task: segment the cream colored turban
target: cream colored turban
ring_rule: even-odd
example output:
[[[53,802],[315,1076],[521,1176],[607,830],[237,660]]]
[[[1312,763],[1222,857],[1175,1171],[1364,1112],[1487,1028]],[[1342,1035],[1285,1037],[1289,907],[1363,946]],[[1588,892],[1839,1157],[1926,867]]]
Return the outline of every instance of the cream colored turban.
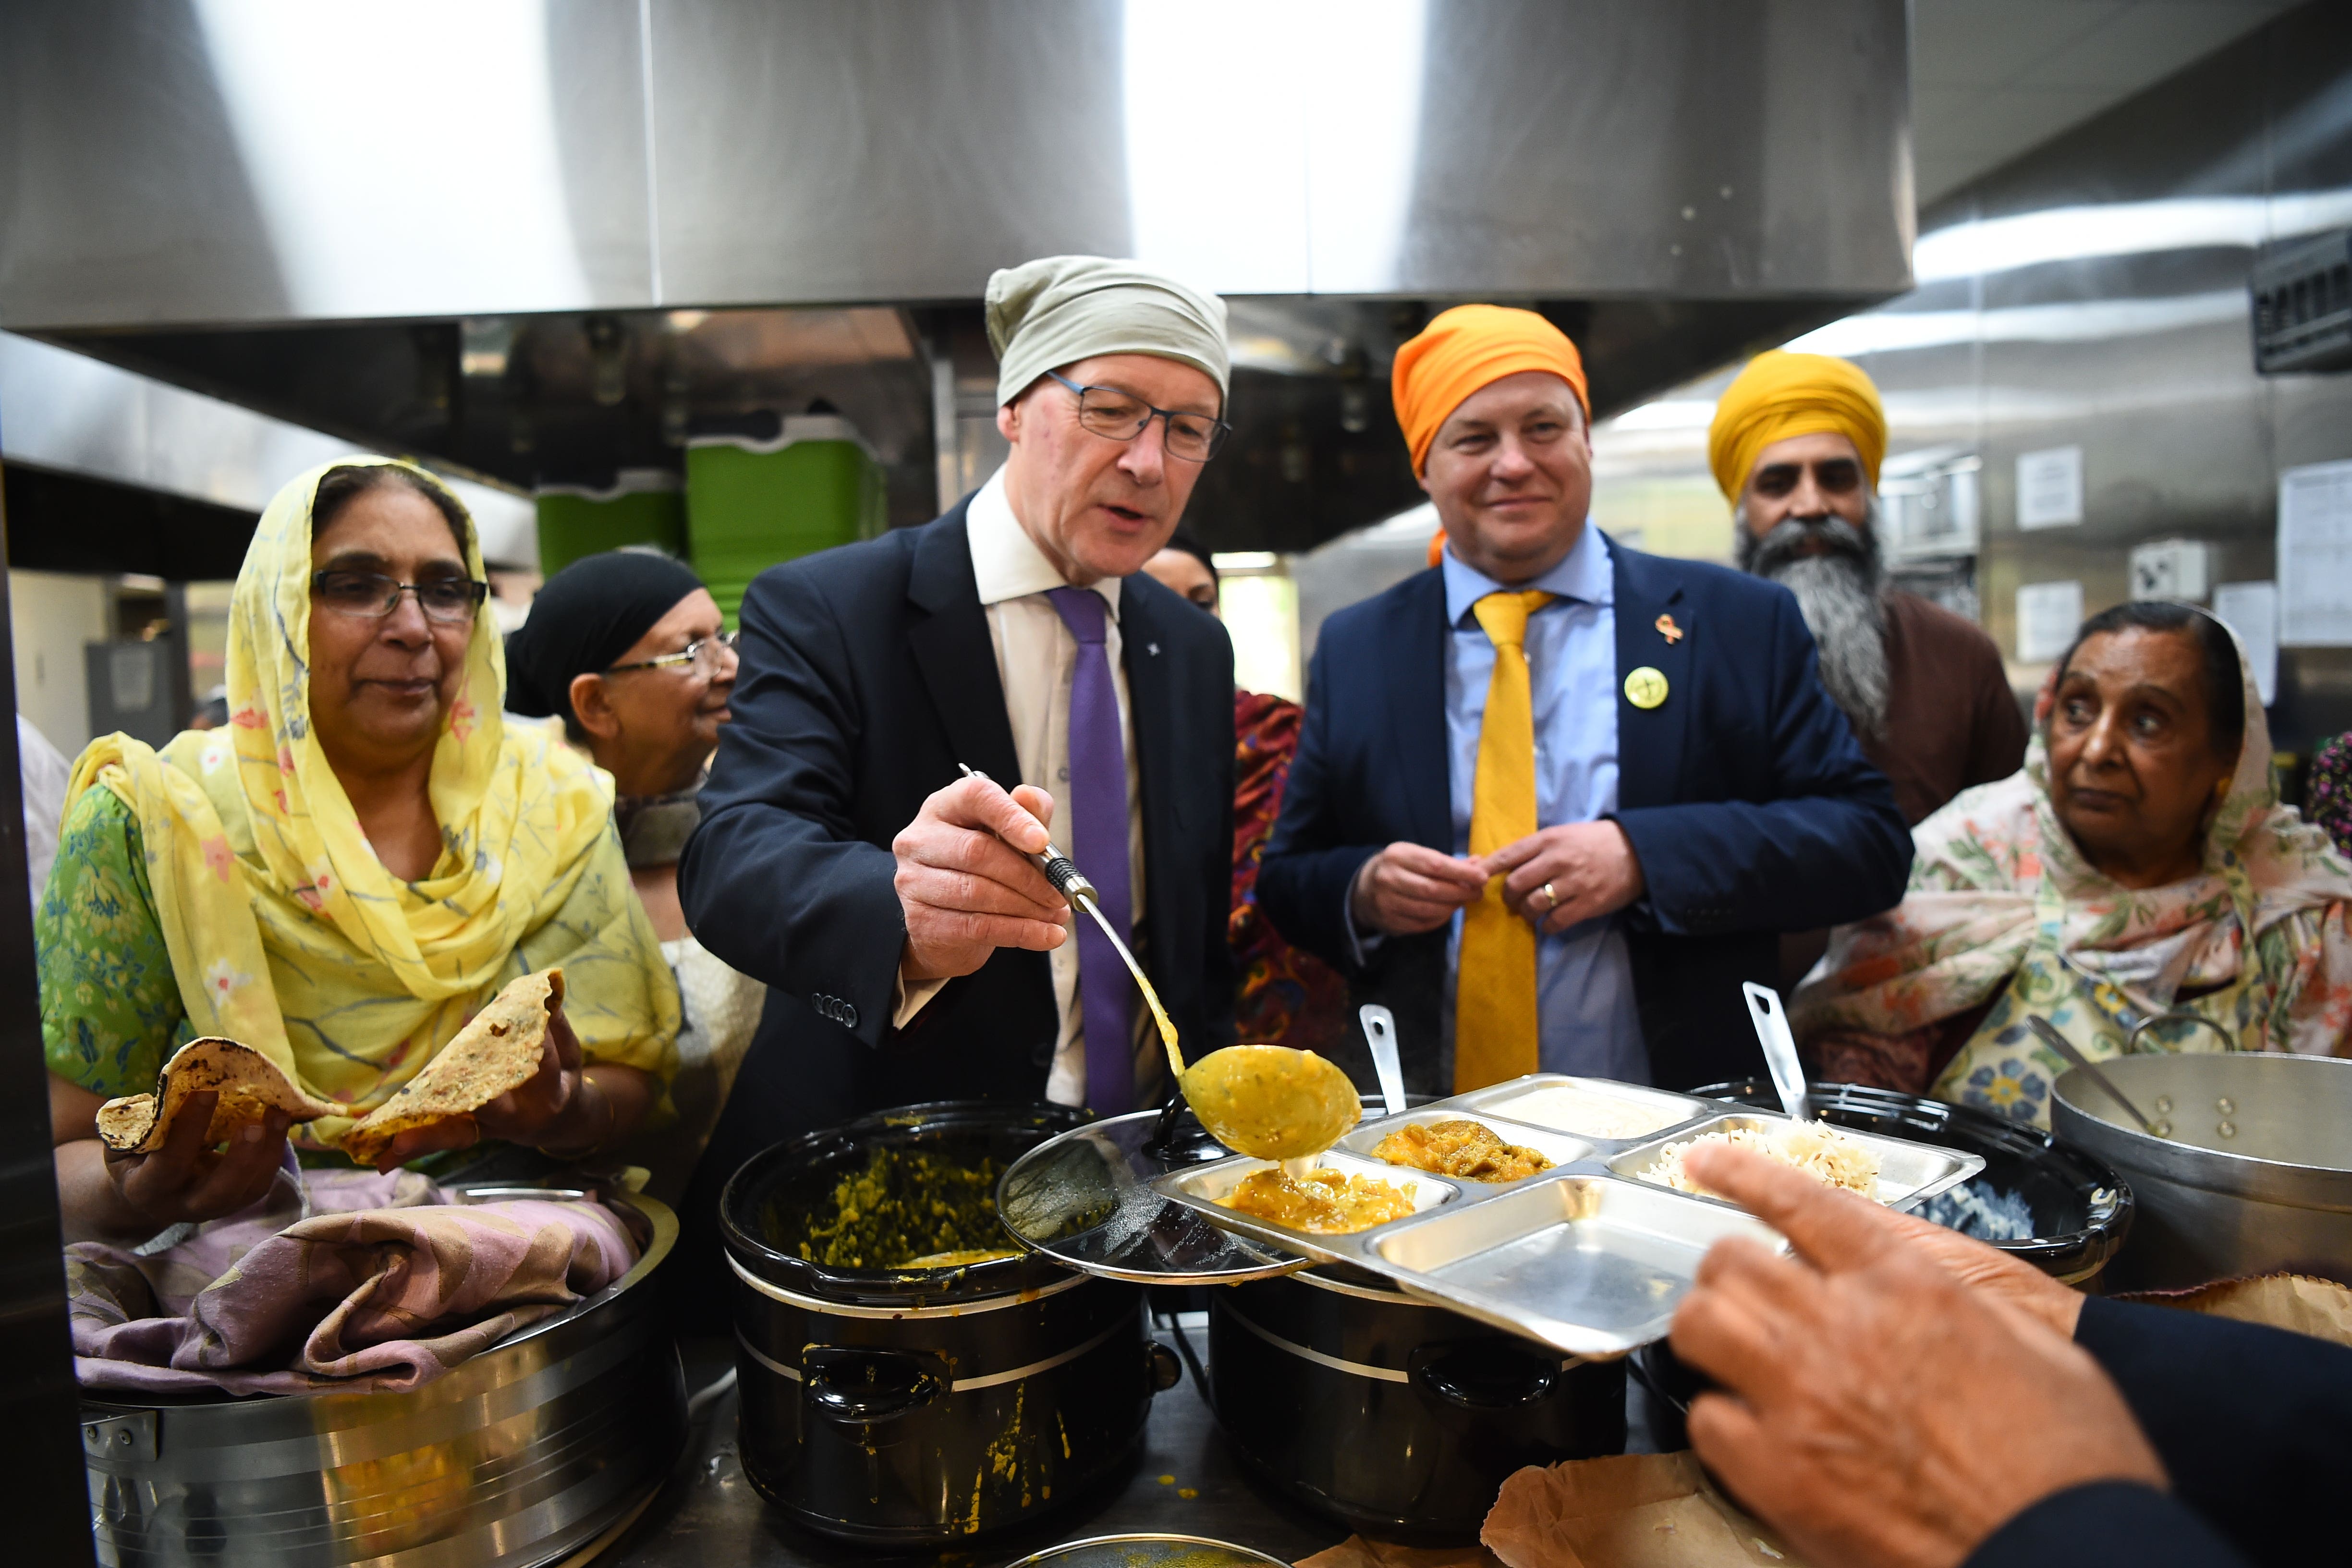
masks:
[[[1222,400],[1229,392],[1229,357],[1224,301],[1132,261],[1089,256],[1053,256],[994,272],[986,288],[985,313],[990,344],[1000,359],[999,403],[1011,403],[1044,373],[1090,357],[1138,352],[1171,359],[1197,367],[1215,382]]]

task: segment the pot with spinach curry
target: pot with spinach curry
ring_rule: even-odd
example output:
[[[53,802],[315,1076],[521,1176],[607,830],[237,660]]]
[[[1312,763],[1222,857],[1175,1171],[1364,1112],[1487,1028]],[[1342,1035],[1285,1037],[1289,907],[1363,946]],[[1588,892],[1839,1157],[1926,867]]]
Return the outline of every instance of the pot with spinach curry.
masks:
[[[1018,1246],[994,1210],[998,1177],[1024,1151],[1086,1119],[1066,1107],[971,1102],[907,1106],[776,1145],[746,1163],[729,1183],[719,1203],[737,1331],[743,1469],[761,1494],[803,1523],[847,1541],[892,1545],[944,1544],[1026,1521],[1076,1500],[1118,1465],[1139,1437],[1154,1387],[1167,1385],[1146,1326],[1140,1287],[1077,1274]]]

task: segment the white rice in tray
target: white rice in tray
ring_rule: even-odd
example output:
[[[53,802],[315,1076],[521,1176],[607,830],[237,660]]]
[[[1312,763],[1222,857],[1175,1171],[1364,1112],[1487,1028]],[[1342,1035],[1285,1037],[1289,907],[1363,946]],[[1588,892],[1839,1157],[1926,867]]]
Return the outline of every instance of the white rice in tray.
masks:
[[[1876,1152],[1828,1124],[1815,1122],[1780,1124],[1769,1129],[1738,1127],[1704,1134],[1698,1137],[1665,1145],[1654,1164],[1640,1173],[1642,1179],[1700,1196],[1722,1197],[1698,1184],[1683,1167],[1688,1151],[1706,1144],[1724,1144],[1754,1151],[1801,1170],[1825,1184],[1869,1196],[1874,1196],[1881,1162]]]

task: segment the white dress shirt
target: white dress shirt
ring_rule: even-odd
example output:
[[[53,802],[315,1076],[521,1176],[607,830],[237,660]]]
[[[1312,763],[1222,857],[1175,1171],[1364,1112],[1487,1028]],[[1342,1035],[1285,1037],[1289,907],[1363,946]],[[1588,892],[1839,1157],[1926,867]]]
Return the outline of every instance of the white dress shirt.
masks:
[[[1042,789],[1055,799],[1055,841],[1085,871],[1092,852],[1071,841],[1066,808],[1069,781],[1069,718],[1078,644],[1047,594],[1066,585],[1059,570],[1026,533],[1013,511],[1001,469],[974,495],[967,507],[967,532],[980,601],[984,608],[1021,774],[1018,781]],[[1107,603],[1106,644],[1119,714],[1128,794],[1129,846],[1135,943],[1143,924],[1145,892],[1139,769],[1119,622],[1121,580],[1108,578],[1091,586]],[[1048,1100],[1075,1106],[1086,1103],[1086,1058],[1076,937],[1048,954],[1060,1029],[1046,1087]],[[945,983],[934,981],[903,987],[893,1023],[902,1029]],[[1138,1083],[1147,1082],[1150,1075],[1139,1066]]]

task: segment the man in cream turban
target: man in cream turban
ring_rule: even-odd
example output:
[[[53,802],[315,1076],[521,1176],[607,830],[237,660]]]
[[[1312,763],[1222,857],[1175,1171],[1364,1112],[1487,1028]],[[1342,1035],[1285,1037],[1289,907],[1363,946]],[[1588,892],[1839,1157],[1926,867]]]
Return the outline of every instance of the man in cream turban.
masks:
[[[1287,937],[1347,971],[1360,1001],[1381,1000],[1397,1012],[1411,1086],[1444,1093],[1543,1069],[1690,1087],[1763,1071],[1738,983],[1778,984],[1777,932],[1885,908],[1900,898],[1911,847],[1890,795],[1814,676],[1812,643],[1787,591],[1717,567],[1650,557],[1606,538],[1586,516],[1591,486],[1587,381],[1574,344],[1535,312],[1474,304],[1444,312],[1397,352],[1392,377],[1396,412],[1412,463],[1443,523],[1447,548],[1433,569],[1324,622],[1313,657],[1305,731],[1257,883],[1261,907]]]
[[[1845,360],[1771,350],[1753,360],[1721,396],[1710,431],[1709,460],[1719,486],[1735,509],[1737,553],[1742,569],[1790,588],[1820,647],[1822,677],[1872,760],[1887,777],[1907,821],[1916,824],[1965,788],[2008,777],[2021,765],[2027,729],[1996,646],[1973,622],[1887,583],[1877,528],[1876,484],[1887,441],[1886,420],[1875,388],[1864,371]]]
[[[986,290],[987,329],[1001,363],[998,424],[1012,450],[1001,470],[936,521],[770,569],[743,600],[739,685],[677,883],[688,922],[714,955],[770,986],[767,1011],[704,1169],[714,1171],[786,1134],[908,1102],[968,1098],[1056,1101],[1111,1114],[1159,1103],[1160,1054],[1131,978],[1093,920],[1079,921],[1031,860],[1051,839],[1101,891],[1104,911],[1146,967],[1190,1051],[1232,1041],[1234,994],[1225,935],[1233,787],[1232,650],[1220,623],[1139,570],[1168,539],[1223,434],[1229,361],[1223,301],[1130,261],[1060,256],[995,273]]]

